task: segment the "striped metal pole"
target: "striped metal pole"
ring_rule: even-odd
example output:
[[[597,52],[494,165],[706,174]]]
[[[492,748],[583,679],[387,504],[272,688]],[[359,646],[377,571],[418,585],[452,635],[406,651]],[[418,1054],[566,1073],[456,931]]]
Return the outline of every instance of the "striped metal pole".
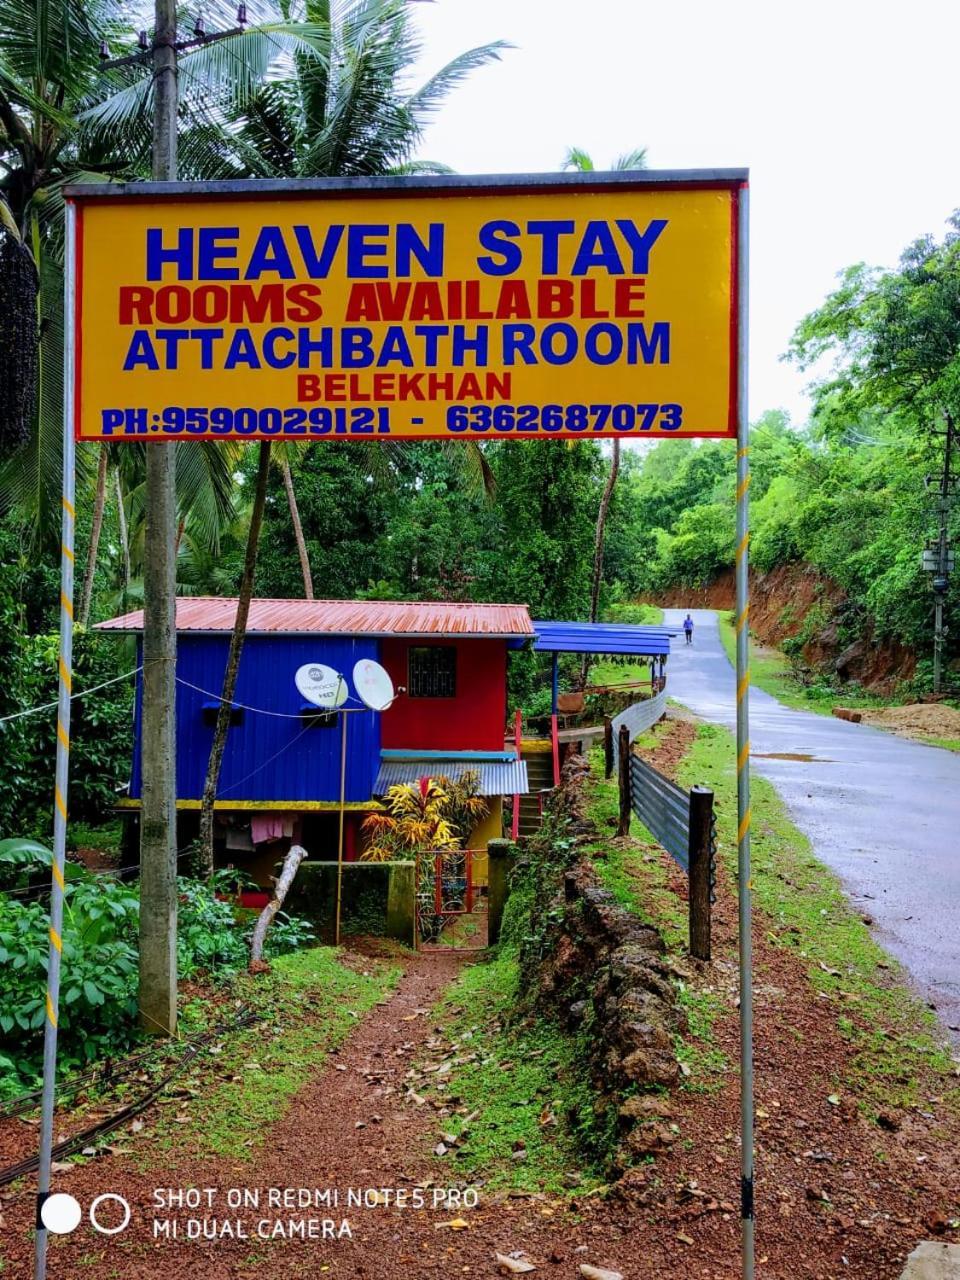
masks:
[[[40,1142],[35,1249],[35,1280],[46,1280],[47,1232],[41,1221],[41,1210],[50,1190],[56,1072],[57,1037],[64,900],[64,871],[66,838],[72,674],[75,502],[74,385],[74,336],[76,208],[69,200],[66,205],[65,246],[65,294],[62,522],[58,717],[55,777],[54,832],[51,891]]]
[[[736,642],[738,869],[741,1097],[741,1207],[743,1280],[753,1280],[755,1272],[754,1163],[753,998],[752,966],[750,832],[751,820],[749,754],[749,595],[748,572],[749,525],[748,492],[750,486],[748,404],[748,277],[749,193],[745,183],[738,191],[738,305],[739,317],[736,524]]]
[[[348,715],[347,708],[340,706],[341,724],[340,799],[339,811],[338,848],[334,939],[337,947],[340,943],[343,861],[345,828],[345,806],[346,784]],[[341,693],[346,691],[347,687],[345,677],[338,673],[338,683],[335,698],[335,706],[339,703]]]

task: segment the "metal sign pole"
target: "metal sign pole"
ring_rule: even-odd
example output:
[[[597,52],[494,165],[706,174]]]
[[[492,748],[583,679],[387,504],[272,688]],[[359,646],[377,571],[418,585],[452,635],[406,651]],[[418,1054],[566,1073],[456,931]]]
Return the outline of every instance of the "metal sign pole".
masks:
[[[74,385],[75,227],[76,211],[73,202],[66,202],[65,243],[65,297],[62,521],[59,678],[53,849],[43,1067],[43,1076],[35,1248],[35,1280],[44,1280],[46,1273],[47,1231],[41,1219],[42,1207],[50,1192],[56,1072],[57,1039],[64,898],[64,874],[67,810],[72,673],[75,501]]]
[[[341,707],[341,754],[339,826],[335,926],[335,946],[340,944],[340,936],[343,856],[344,846],[345,800],[347,752],[348,711]]]
[[[753,1280],[755,1270],[754,1219],[754,1141],[752,968],[750,834],[751,817],[749,759],[749,612],[748,555],[749,537],[748,492],[750,483],[748,405],[748,271],[749,193],[745,182],[738,191],[738,306],[739,316],[736,523],[736,662],[739,957],[740,981],[741,1171],[742,1280]]]

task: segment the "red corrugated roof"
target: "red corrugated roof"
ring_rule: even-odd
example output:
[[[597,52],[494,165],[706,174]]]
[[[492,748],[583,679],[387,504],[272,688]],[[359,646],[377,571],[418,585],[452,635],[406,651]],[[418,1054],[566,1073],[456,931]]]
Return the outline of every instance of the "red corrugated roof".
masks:
[[[519,637],[535,635],[526,605],[475,603],[256,599],[251,602],[247,631],[253,633],[308,633],[423,636],[444,635]],[[178,632],[227,632],[233,629],[237,598],[200,597],[179,597],[175,605]],[[135,633],[143,629],[142,609],[98,624],[97,630]]]

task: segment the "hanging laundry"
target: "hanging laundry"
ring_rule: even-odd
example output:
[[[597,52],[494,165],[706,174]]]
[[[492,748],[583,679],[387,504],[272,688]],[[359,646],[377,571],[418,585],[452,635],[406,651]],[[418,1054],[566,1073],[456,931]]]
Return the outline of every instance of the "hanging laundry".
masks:
[[[282,815],[275,813],[255,814],[251,821],[251,831],[253,843],[257,845],[282,839],[284,835],[284,827]]]

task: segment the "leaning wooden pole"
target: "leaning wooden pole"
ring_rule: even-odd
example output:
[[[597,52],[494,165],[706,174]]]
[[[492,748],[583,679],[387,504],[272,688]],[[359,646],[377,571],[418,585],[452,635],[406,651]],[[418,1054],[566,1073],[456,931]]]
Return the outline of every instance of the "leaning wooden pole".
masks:
[[[248,969],[252,973],[266,972],[270,966],[263,960],[263,950],[268,930],[276,915],[280,910],[292,884],[301,863],[307,855],[307,851],[301,846],[293,845],[286,856],[270,902],[264,907],[259,917],[251,939],[251,956]]]

